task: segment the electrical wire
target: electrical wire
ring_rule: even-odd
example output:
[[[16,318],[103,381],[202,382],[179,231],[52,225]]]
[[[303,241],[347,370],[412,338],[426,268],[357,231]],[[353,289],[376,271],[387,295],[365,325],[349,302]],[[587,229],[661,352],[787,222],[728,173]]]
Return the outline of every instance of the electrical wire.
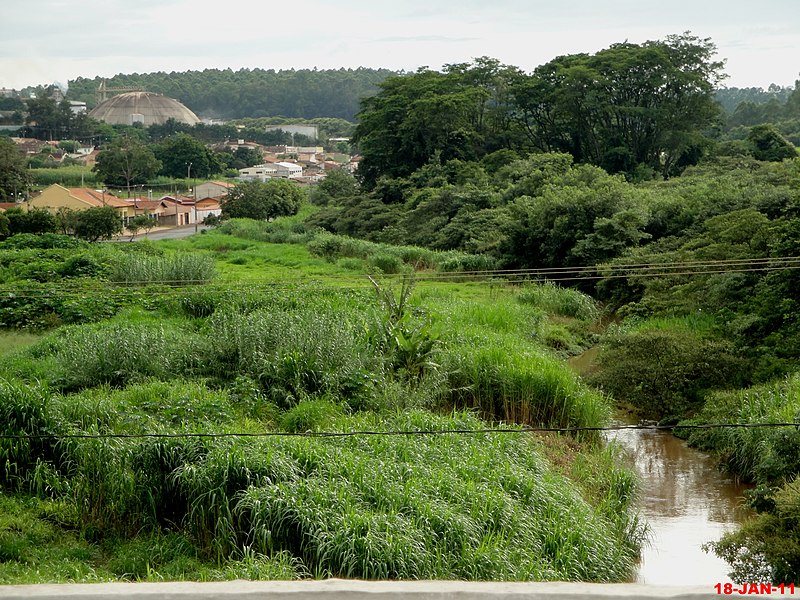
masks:
[[[488,270],[480,271],[438,272],[432,273],[419,272],[414,274],[415,283],[462,281],[466,278],[479,280],[497,277],[521,277],[529,281],[548,279],[555,281],[573,281],[643,277],[688,276],[729,273],[768,272],[800,269],[800,256],[764,259],[746,259],[711,261],[699,261],[679,263],[644,263],[639,265],[613,266],[610,273],[591,275],[586,274],[610,268],[606,266],[571,268]],[[350,283],[353,288],[369,288],[373,285],[365,280],[365,274],[353,275],[320,275],[307,275],[255,278],[237,282],[218,282],[202,280],[141,280],[93,282],[74,288],[75,293],[90,292],[99,288],[108,293],[109,285],[117,287],[122,291],[138,286],[155,285],[190,287],[201,286],[204,291],[228,290],[250,288],[255,285],[264,285],[277,288],[295,286],[299,283],[309,284],[327,282]],[[38,286],[0,287],[0,294],[13,294],[17,297],[27,297],[31,293],[36,297],[48,293],[47,286],[64,288],[64,282],[48,282]],[[688,270],[678,271],[653,272],[658,269],[675,269],[684,267],[694,267]],[[404,276],[398,274],[383,276],[390,280]],[[626,273],[615,274],[612,269],[628,269]],[[705,266],[712,270],[698,270]],[[155,294],[164,294],[161,290]]]

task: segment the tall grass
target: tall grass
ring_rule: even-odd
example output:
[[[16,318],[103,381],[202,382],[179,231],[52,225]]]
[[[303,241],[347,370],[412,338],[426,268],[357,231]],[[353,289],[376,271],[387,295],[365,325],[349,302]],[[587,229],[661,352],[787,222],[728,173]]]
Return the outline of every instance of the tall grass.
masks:
[[[398,272],[403,264],[421,270],[433,269],[443,271],[482,271],[498,269],[498,261],[487,255],[476,255],[454,251],[443,252],[415,246],[394,246],[330,233],[323,230],[308,231],[303,223],[296,219],[281,219],[271,223],[260,222],[244,219],[231,219],[218,228],[220,232],[245,239],[275,243],[285,243],[304,244],[312,254],[333,262],[343,258],[355,258],[367,261],[387,274]]]
[[[584,503],[561,478],[547,473],[536,449],[521,436],[447,436],[431,438],[386,437],[362,439],[287,439],[243,445],[235,442],[220,443],[199,465],[181,467],[174,476],[190,502],[189,517],[194,533],[202,539],[224,541],[220,553],[241,544],[265,554],[286,550],[301,559],[312,574],[375,579],[438,578],[508,580],[546,579],[623,580],[631,573],[633,551],[623,549],[614,526]],[[423,413],[411,413],[379,422],[371,416],[351,417],[337,424],[350,429],[438,429],[482,427],[483,423],[464,413],[448,419]]]
[[[157,283],[172,284],[201,284],[207,282],[213,278],[216,271],[213,258],[204,254],[184,252],[177,252],[163,256],[154,256],[138,253],[121,254],[113,263],[110,270],[109,277],[114,283],[137,284]]]
[[[576,290],[562,287],[550,282],[542,284],[530,284],[523,286],[517,296],[518,302],[535,306],[549,313],[574,318],[585,321],[594,321],[599,317],[600,311],[596,302],[591,297]]]
[[[181,578],[190,571],[200,578],[328,576],[399,579],[440,578],[457,579],[621,581],[630,577],[639,541],[627,515],[631,481],[614,470],[611,459],[588,462],[574,476],[593,482],[582,489],[549,468],[531,434],[506,434],[344,437],[70,438],[37,446],[2,447],[10,478],[0,481],[5,488],[25,489],[69,506],[84,539],[106,540],[116,556],[103,567],[109,576],[138,579]],[[516,300],[512,291],[461,284],[467,301],[432,286],[425,297],[383,295],[384,306],[367,290],[345,290],[310,284],[287,288],[218,289],[209,285],[169,291],[171,300],[158,299],[97,325],[64,327],[8,357],[2,370],[30,380],[12,383],[6,398],[0,385],[0,414],[9,430],[26,431],[98,434],[318,432],[477,429],[493,427],[474,412],[496,421],[554,425],[601,425],[609,410],[603,398],[589,391],[541,346],[547,334],[547,309]],[[127,282],[165,280],[163,263],[175,256],[144,247],[115,263],[127,268]],[[245,253],[253,242],[211,235],[189,244],[239,244],[235,251]],[[388,254],[406,264],[422,264],[418,249],[405,248]],[[129,295],[146,297],[150,289],[125,288]],[[446,417],[419,410],[420,406],[438,408]],[[58,393],[30,384],[36,377]],[[207,571],[208,560],[220,562],[218,568]]]
[[[53,455],[52,440],[45,438],[30,438],[13,436],[35,436],[54,434],[55,428],[49,409],[50,392],[42,386],[31,386],[15,379],[0,379],[0,432],[4,437],[0,438],[0,485],[18,489],[26,487],[30,482],[30,474],[40,462],[52,459]]]
[[[689,436],[689,443],[718,454],[729,469],[745,479],[768,485],[779,485],[791,480],[800,472],[800,434],[796,427],[778,428],[727,428],[694,430]],[[715,392],[709,396],[703,409],[695,420],[704,423],[800,423],[800,373],[780,380],[743,390]]]
[[[363,328],[343,314],[338,315],[322,310],[306,310],[291,312],[262,310],[247,314],[229,312],[215,313],[210,322],[210,350],[204,361],[204,367],[210,375],[227,378],[235,374],[246,374],[256,379],[279,405],[292,406],[304,396],[319,394],[332,394],[355,407],[362,407],[380,380],[383,367],[381,358],[365,338]]]
[[[75,165],[55,168],[41,168],[31,169],[30,173],[35,184],[41,186],[48,186],[54,184],[60,184],[66,187],[92,187],[103,184],[97,173],[93,171],[91,167]]]
[[[178,329],[172,324],[135,323],[129,324],[103,323],[89,326],[76,326],[63,328],[46,337],[26,351],[26,355],[38,360],[52,358],[56,366],[48,375],[48,381],[57,388],[72,390],[93,387],[103,384],[120,386],[152,377],[166,380],[185,377],[197,363],[198,355],[202,345],[199,336]]]
[[[463,346],[444,353],[442,361],[449,378],[449,391],[443,399],[445,405],[475,409],[488,419],[517,423],[558,427],[596,427],[606,424],[610,416],[610,408],[606,400],[598,393],[588,389],[557,359],[547,354],[521,350],[501,345],[486,344],[482,346]]]

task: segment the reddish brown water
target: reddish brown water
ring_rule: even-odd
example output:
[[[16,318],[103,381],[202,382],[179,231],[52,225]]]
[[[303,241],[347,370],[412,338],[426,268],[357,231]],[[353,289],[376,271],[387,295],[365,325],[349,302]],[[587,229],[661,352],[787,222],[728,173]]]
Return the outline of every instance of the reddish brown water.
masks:
[[[609,433],[607,437],[625,448],[639,474],[641,483],[639,503],[641,514],[650,528],[650,544],[644,549],[637,583],[668,585],[712,584],[729,581],[727,564],[712,553],[705,552],[702,547],[706,542],[718,540],[724,533],[734,530],[750,513],[740,505],[745,487],[719,471],[714,461],[705,454],[688,447],[684,442],[667,432],[647,430],[626,430]]]
[[[610,431],[606,437],[621,445],[625,449],[640,477],[640,514],[650,527],[649,544],[644,548],[637,582],[655,585],[708,585],[710,590],[715,583],[729,581],[727,564],[702,548],[705,543],[718,540],[724,533],[734,530],[751,513],[740,505],[745,487],[719,470],[714,460],[707,455],[691,448],[668,432],[647,430]],[[594,348],[568,362],[579,374],[590,371],[597,353]]]

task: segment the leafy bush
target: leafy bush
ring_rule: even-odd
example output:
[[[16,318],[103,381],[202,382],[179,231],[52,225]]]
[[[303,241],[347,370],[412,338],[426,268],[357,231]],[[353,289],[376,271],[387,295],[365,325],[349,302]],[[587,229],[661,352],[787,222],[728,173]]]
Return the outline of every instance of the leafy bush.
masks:
[[[708,543],[708,547],[716,554],[731,565],[730,577],[737,583],[747,583],[758,581],[780,584],[797,581],[800,575],[800,483],[800,477],[786,484],[771,497],[771,508],[748,521],[737,531],[726,534],[720,541]]]
[[[55,288],[51,285],[27,282],[5,286],[5,293],[0,296],[0,327],[8,327],[38,329],[48,329],[64,323],[81,323],[92,322],[113,316],[124,302],[124,298],[107,294],[97,294],[97,289],[89,287],[85,288],[80,287],[72,288],[61,286]]]
[[[75,248],[88,247],[87,243],[74,237],[70,236],[53,233],[46,233],[38,235],[27,233],[22,233],[10,237],[0,243],[0,248],[16,249],[29,248],[40,248],[44,249],[57,248]]]
[[[604,338],[597,372],[591,376],[591,381],[613,395],[618,401],[627,403],[644,417],[659,419],[668,417],[681,418],[699,409],[706,394],[714,388],[734,387],[746,383],[746,362],[736,355],[731,343],[704,337],[694,332],[683,330],[654,330],[642,329],[628,332],[616,329]]]
[[[372,266],[378,268],[383,274],[395,274],[399,273],[402,267],[402,263],[399,258],[390,254],[377,254],[370,257],[368,263]]]

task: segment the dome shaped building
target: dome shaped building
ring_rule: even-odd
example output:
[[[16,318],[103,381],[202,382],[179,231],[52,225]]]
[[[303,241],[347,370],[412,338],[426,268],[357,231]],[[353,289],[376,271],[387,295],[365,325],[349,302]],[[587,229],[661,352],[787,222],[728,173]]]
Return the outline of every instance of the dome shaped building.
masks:
[[[156,124],[163,124],[171,118],[177,121],[191,125],[199,123],[199,118],[185,106],[176,100],[159,94],[138,91],[123,93],[112,97],[98,104],[88,115],[93,118],[111,124],[131,125],[138,122],[146,127]]]

